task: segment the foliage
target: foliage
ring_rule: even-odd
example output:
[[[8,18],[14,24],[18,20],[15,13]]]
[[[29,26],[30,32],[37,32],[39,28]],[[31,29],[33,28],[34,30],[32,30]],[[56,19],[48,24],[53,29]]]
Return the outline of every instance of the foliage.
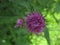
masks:
[[[60,45],[60,0],[0,0],[0,45]],[[24,18],[22,17],[26,16],[26,13],[27,15],[30,11],[31,13],[33,11],[37,11],[41,13],[41,15],[43,15],[45,19],[46,27],[42,33],[38,35],[32,34],[28,32],[27,31],[27,30],[24,26],[20,28],[14,28],[14,26],[16,22],[17,19],[20,18]]]

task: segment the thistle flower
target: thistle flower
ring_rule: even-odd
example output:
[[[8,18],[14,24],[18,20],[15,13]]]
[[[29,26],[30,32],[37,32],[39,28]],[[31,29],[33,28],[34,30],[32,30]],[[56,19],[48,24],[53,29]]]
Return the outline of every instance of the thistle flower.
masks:
[[[44,28],[45,24],[44,17],[37,12],[33,12],[29,14],[28,14],[25,20],[26,26],[27,27],[29,32],[36,33],[42,32]]]
[[[18,19],[16,23],[15,28],[17,27],[21,27],[23,22],[23,20],[22,19]]]

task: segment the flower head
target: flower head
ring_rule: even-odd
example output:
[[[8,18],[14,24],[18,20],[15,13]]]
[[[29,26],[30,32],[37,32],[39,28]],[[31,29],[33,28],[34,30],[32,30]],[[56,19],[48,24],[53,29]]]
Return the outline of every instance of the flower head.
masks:
[[[33,12],[29,14],[28,14],[25,20],[26,24],[26,26],[30,32],[37,33],[41,32],[42,31],[43,31],[45,24],[44,17],[42,16],[37,12]]]
[[[21,27],[23,22],[23,20],[22,19],[18,19],[16,23],[15,28],[17,27]]]

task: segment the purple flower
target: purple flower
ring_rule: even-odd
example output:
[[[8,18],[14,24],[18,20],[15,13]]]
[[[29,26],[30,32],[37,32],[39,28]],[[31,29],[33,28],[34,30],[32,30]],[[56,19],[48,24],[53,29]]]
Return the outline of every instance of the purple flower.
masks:
[[[37,33],[42,32],[45,26],[45,24],[44,17],[42,16],[37,12],[33,12],[29,14],[28,14],[25,20],[26,23],[26,27],[29,29],[27,30],[33,33]]]
[[[15,28],[17,27],[21,27],[23,22],[23,20],[22,19],[18,19],[16,23]]]

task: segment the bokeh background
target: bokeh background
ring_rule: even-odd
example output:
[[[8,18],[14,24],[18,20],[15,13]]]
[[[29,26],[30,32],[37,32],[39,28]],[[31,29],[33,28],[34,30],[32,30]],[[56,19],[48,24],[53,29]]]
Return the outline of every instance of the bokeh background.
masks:
[[[0,0],[0,45],[60,45],[60,0]],[[27,32],[27,29],[23,26],[19,28],[14,28],[15,24],[16,24],[16,20],[19,18],[22,18],[26,16],[29,12],[32,12],[33,11],[37,12],[38,11],[43,17],[44,15],[46,26],[43,32],[38,35],[31,33]]]

